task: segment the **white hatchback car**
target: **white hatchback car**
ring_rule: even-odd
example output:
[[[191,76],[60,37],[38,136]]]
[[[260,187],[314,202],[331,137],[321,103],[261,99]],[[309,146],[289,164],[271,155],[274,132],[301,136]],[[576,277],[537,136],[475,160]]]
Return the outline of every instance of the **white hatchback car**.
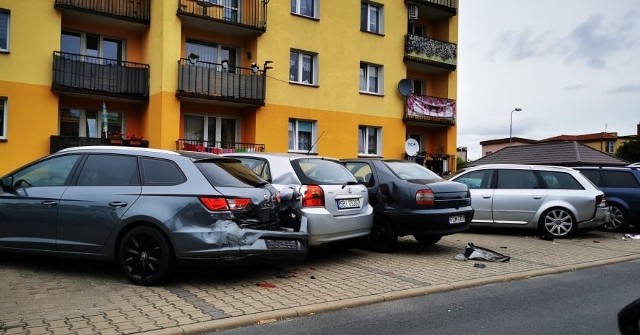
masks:
[[[499,227],[517,227],[537,229],[539,234],[557,237],[568,237],[578,229],[596,228],[608,221],[609,213],[604,194],[583,175],[579,171],[566,167],[507,164],[493,164],[469,168],[450,179],[468,185],[471,193],[472,203],[475,212],[471,226]]]
[[[373,222],[373,209],[369,204],[367,187],[358,182],[355,178],[338,160],[327,157],[292,154],[246,153],[223,154],[235,158],[281,191],[291,187],[301,195],[302,215],[308,219],[309,246],[315,246],[335,242],[344,242],[348,240],[366,236],[370,233]]]

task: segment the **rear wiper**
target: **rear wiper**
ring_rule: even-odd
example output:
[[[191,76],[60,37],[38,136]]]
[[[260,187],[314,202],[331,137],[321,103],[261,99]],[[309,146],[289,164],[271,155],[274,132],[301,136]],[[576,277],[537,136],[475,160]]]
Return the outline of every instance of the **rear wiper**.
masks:
[[[342,185],[342,189],[343,189],[348,185],[356,185],[360,184],[356,181],[348,181]]]

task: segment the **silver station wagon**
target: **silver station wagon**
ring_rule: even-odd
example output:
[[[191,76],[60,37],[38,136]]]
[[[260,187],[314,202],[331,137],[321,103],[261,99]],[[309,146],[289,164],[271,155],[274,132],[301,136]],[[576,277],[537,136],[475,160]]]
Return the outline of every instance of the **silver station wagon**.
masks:
[[[518,227],[536,229],[540,234],[555,237],[568,237],[577,230],[595,228],[607,222],[609,217],[609,212],[603,192],[578,171],[567,167],[506,164],[473,166],[450,179],[465,184],[470,188],[473,207],[475,212],[471,226],[500,227]]]
[[[242,165],[240,161],[211,154],[125,147],[92,146],[66,149],[38,160],[8,174],[1,179],[0,202],[0,250],[98,258],[116,260],[122,270],[133,283],[144,285],[158,284],[168,276],[176,264],[190,262],[222,262],[246,259],[301,260],[307,255],[307,220],[296,214],[295,204],[289,204],[276,189]]]
[[[262,178],[268,181],[280,190],[292,189],[300,194],[302,216],[307,218],[309,233],[309,245],[314,246],[336,242],[348,247],[350,239],[368,236],[373,224],[373,209],[369,203],[367,188],[356,180],[350,172],[335,159],[325,157],[294,154],[243,153],[224,154],[238,159]]]

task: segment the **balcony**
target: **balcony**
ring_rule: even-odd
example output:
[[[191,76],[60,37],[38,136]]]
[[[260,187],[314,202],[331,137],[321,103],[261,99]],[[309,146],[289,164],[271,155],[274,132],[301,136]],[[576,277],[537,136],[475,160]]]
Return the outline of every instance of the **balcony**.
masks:
[[[86,94],[97,96],[113,97],[128,100],[147,100],[149,92],[149,65],[103,58],[54,51],[53,56],[53,74],[52,91],[65,94]]]
[[[407,124],[422,126],[454,126],[456,123],[456,116],[457,112],[456,107],[456,100],[427,96],[423,96],[410,94],[406,99],[406,106],[403,121]]]
[[[457,15],[458,5],[458,0],[405,0],[405,3],[408,5],[418,6],[418,10],[420,18],[425,18],[431,20],[438,20],[448,18]]]
[[[54,4],[54,8],[61,10],[73,15],[80,16],[84,13],[97,16],[110,18],[119,20],[123,20],[148,26],[150,22],[150,0],[61,0],[55,0]]]
[[[236,7],[229,5],[234,1],[208,0],[178,0],[178,7],[177,14],[182,20],[185,25],[198,29],[202,29],[211,32],[223,34],[227,36],[242,37],[246,37],[260,35],[266,31],[267,4],[270,0],[239,0]]]
[[[179,79],[177,96],[183,99],[192,98],[214,102],[220,104],[234,105],[239,107],[264,105],[266,77],[264,71],[256,68],[249,68],[235,67],[223,64],[195,61],[191,59],[179,59]]]
[[[409,34],[405,36],[405,50],[404,61],[410,69],[415,70],[429,72],[455,71],[457,63],[457,45],[452,43],[445,42],[426,37]]]
[[[130,140],[123,140],[118,143],[112,141],[108,139],[102,138],[78,137],[71,136],[51,135],[50,138],[50,153],[54,153],[60,150],[67,148],[79,146],[111,145],[120,146],[145,147],[148,147],[149,144],[147,140],[134,141]]]
[[[207,141],[183,139],[176,140],[176,149],[181,150],[201,152],[207,152],[217,154],[225,153],[248,152],[265,152],[265,145],[263,144],[235,142]]]

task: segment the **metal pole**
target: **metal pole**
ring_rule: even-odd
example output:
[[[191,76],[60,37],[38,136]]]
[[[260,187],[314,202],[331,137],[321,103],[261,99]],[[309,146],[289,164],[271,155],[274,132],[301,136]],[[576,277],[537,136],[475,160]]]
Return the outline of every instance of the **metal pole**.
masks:
[[[510,124],[509,142],[509,146],[511,145],[512,141],[512,128],[513,112],[516,111],[520,111],[523,109],[519,108],[515,108],[515,109],[511,111]]]

